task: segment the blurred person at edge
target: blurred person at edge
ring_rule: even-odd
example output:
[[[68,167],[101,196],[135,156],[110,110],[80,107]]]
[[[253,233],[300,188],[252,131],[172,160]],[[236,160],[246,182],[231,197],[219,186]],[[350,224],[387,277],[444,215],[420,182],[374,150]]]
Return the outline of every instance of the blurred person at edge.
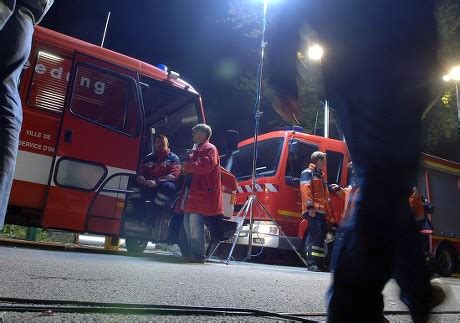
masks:
[[[415,220],[410,211],[408,200],[418,167],[421,114],[434,98],[429,93],[436,83],[441,69],[436,60],[437,37],[434,16],[434,0],[349,0],[309,1],[293,0],[279,12],[279,20],[287,23],[275,25],[268,40],[267,59],[273,58],[266,74],[271,80],[276,100],[288,116],[299,110],[297,92],[297,63],[294,57],[303,44],[299,44],[299,28],[307,22],[317,31],[319,40],[324,49],[324,55],[321,61],[326,96],[344,133],[354,166],[356,191],[352,196],[354,205],[339,229],[331,260],[331,268],[334,272],[334,278],[327,296],[329,322],[385,321],[383,314],[384,305],[382,291],[388,280],[394,278],[401,289],[400,297],[408,307],[415,322],[426,322],[431,309],[443,301],[446,294],[440,282],[431,281],[416,228]]]
[[[19,143],[19,138],[22,122],[22,107],[18,89],[20,73],[30,53],[34,24],[38,24],[55,0],[0,0],[0,124],[0,231],[3,227],[14,173]]]

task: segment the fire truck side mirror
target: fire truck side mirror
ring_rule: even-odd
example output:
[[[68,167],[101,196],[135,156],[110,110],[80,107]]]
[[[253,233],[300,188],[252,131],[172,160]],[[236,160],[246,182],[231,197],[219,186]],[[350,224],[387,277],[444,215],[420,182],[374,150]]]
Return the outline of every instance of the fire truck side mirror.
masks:
[[[227,153],[230,152],[237,151],[239,133],[235,130],[227,130],[226,135],[225,148]]]

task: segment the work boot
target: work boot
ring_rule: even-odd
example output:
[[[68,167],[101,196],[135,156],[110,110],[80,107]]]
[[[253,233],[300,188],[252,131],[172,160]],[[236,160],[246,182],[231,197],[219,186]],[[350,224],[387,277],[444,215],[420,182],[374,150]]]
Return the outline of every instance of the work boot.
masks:
[[[431,291],[431,299],[428,305],[428,308],[426,312],[419,313],[413,314],[412,318],[415,323],[423,322],[424,323],[429,321],[429,316],[432,309],[433,309],[445,301],[449,296],[452,293],[450,287],[439,279],[430,279]]]
[[[430,305],[430,310],[433,309],[445,301],[449,296],[452,292],[450,287],[440,279],[436,278],[431,280],[430,280],[432,295]]]

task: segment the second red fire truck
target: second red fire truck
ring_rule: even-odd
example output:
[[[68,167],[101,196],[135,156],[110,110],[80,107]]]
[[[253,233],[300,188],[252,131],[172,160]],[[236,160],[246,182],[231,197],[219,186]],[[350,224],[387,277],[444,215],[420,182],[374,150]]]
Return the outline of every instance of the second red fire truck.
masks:
[[[324,137],[306,134],[301,131],[287,130],[267,133],[259,136],[257,166],[256,164],[257,183],[253,189],[258,199],[283,230],[298,251],[304,251],[308,225],[308,221],[303,218],[301,211],[301,201],[299,179],[301,172],[307,167],[312,153],[319,150],[327,153],[327,164],[326,175],[328,184],[337,184],[344,187],[349,184],[352,174],[348,164],[351,160],[345,142]],[[432,221],[434,228],[431,244],[437,270],[441,275],[448,276],[456,271],[460,252],[460,164],[422,153],[418,182],[418,186],[424,195],[434,206]],[[250,138],[239,143],[238,148],[228,160],[227,169],[236,177],[238,184],[235,208],[237,213],[252,193],[252,167],[254,140]],[[264,212],[255,208],[252,244],[265,250],[282,249],[291,249],[286,239],[282,238],[278,228]],[[334,226],[342,221],[344,202],[334,191],[330,193],[333,224],[327,236],[328,246],[332,246],[335,233]],[[237,242],[241,245],[247,245],[249,237],[247,219]]]

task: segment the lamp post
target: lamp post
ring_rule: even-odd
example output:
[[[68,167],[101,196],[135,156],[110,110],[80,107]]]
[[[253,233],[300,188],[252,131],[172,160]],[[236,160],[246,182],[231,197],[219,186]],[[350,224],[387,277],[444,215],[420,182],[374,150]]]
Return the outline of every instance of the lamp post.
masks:
[[[310,46],[309,46],[306,52],[307,56],[311,61],[320,62],[323,56],[324,52],[324,50],[322,46],[318,44],[314,44]],[[325,138],[329,138],[329,127],[330,111],[329,106],[327,100],[325,100],[324,111],[324,136]],[[298,59],[305,68],[311,71],[309,67],[302,61],[303,55],[299,52],[297,56]],[[315,131],[316,129],[316,120],[315,122]],[[309,82],[308,82],[302,77],[307,83],[311,83]]]
[[[457,117],[458,123],[458,130],[460,133],[460,104],[459,93],[458,84],[460,80],[460,66],[456,66],[451,69],[450,73],[443,76],[443,80],[447,82],[453,81],[455,83],[456,99],[457,113],[458,113]]]
[[[307,53],[308,58],[313,61],[320,62],[324,53],[322,46],[318,44],[314,44],[308,48]],[[329,106],[327,100],[325,100],[324,111],[324,136],[325,138],[329,138],[329,129],[330,111]]]

